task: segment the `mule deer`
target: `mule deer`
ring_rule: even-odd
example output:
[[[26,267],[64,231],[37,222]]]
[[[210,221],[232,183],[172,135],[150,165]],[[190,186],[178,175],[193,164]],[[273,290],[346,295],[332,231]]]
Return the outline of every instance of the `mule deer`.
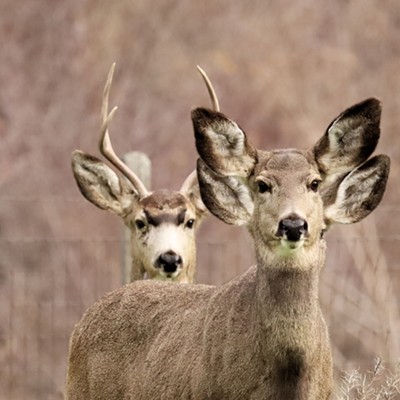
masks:
[[[102,125],[100,139],[100,152],[110,163],[120,171],[125,178],[121,178],[109,167],[97,158],[78,150],[74,151],[72,157],[72,167],[75,178],[81,192],[85,198],[100,208],[110,211],[122,218],[125,224],[131,230],[131,248],[132,258],[131,281],[142,279],[146,276],[150,279],[192,283],[194,278],[196,259],[195,232],[205,214],[206,210],[201,200],[195,170],[187,177],[179,191],[167,190],[148,191],[138,176],[123,163],[114,152],[109,136],[108,128],[116,110],[116,107],[108,114],[108,100],[115,64],[110,70],[104,90],[102,110]]]
[[[257,264],[242,275],[219,287],[201,285],[185,286],[146,281],[136,282],[107,295],[88,310],[73,332],[71,342],[67,383],[67,399],[233,399],[325,400],[330,396],[332,384],[332,361],[327,329],[318,302],[318,278],[325,259],[324,231],[335,222],[347,224],[359,221],[375,209],[384,194],[389,171],[389,158],[383,154],[370,158],[378,142],[381,108],[378,100],[371,98],[349,108],[335,119],[315,146],[306,151],[293,149],[264,151],[253,148],[238,125],[219,112],[203,108],[191,112],[199,157],[197,169],[202,197],[209,210],[228,224],[247,225],[254,240]]]

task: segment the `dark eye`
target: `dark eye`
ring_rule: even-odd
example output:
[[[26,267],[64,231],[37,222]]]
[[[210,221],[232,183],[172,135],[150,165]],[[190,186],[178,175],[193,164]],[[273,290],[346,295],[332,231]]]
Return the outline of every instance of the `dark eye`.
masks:
[[[315,192],[317,192],[319,187],[319,185],[321,181],[316,179],[312,181],[310,185],[310,189]]]
[[[135,221],[135,224],[137,228],[141,230],[142,229],[145,227],[145,223],[141,220],[140,221],[139,219]]]
[[[272,186],[263,181],[257,181],[258,189],[260,193],[264,193],[267,192],[271,193],[272,191]]]
[[[189,219],[186,223],[186,227],[190,229],[192,229],[194,225],[195,220],[193,219]]]

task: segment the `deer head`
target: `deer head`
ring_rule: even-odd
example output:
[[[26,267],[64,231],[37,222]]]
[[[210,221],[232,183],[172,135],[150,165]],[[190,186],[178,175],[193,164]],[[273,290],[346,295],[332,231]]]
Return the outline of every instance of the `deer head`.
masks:
[[[234,122],[221,113],[204,108],[197,108],[191,113],[199,157],[197,168],[202,198],[208,209],[216,216],[228,224],[247,225],[255,240],[257,254],[264,258],[268,256],[304,254],[318,243],[323,241],[323,233],[334,223],[350,224],[362,220],[379,204],[385,191],[390,165],[389,157],[380,154],[369,159],[379,140],[381,107],[378,99],[370,98],[349,108],[334,119],[318,142],[307,151],[293,149],[265,151],[256,149],[249,143],[243,130]]]
[[[102,125],[99,145],[101,154],[118,170],[120,174],[116,173],[106,164],[96,157],[78,150],[74,151],[72,155],[72,169],[79,188],[84,197],[99,208],[109,211],[119,216],[132,233],[131,243],[133,260],[131,280],[140,279],[146,274],[149,279],[168,280],[180,282],[193,282],[196,262],[195,232],[205,214],[205,208],[200,198],[196,170],[187,177],[179,191],[167,190],[148,191],[140,179],[118,158],[113,149],[109,135],[109,126],[117,108],[108,113],[108,100],[115,64],[110,70],[104,90],[102,109]]]
[[[348,109],[333,121],[321,139],[309,150],[258,150],[251,145],[240,127],[218,111],[199,108],[192,113],[197,148],[201,158],[197,166],[201,195],[208,209],[228,224],[247,225],[254,238],[258,263],[242,275],[219,287],[206,285],[168,286],[145,282],[128,285],[108,295],[89,309],[76,327],[71,340],[67,386],[67,399],[77,398],[83,393],[94,398],[126,398],[134,393],[136,398],[253,399],[329,399],[332,388],[332,364],[328,333],[318,301],[318,275],[324,260],[325,248],[323,233],[333,222],[352,223],[363,219],[377,206],[385,190],[389,169],[389,158],[382,155],[370,158],[378,142],[379,134],[380,104],[376,99],[369,99]],[[114,335],[116,325],[122,334]],[[205,79],[210,92],[211,84]]]

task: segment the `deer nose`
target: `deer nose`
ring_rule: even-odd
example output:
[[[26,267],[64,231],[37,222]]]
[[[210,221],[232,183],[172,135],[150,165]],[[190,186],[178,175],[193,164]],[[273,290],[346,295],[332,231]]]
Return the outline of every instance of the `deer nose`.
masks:
[[[168,251],[168,252],[161,254],[158,258],[156,262],[156,266],[163,269],[166,273],[171,273],[175,272],[179,268],[182,263],[182,259],[179,255],[172,251]]]
[[[280,221],[277,233],[277,237],[283,237],[290,241],[299,241],[302,236],[308,233],[308,225],[306,221],[301,218],[297,216],[291,216]]]

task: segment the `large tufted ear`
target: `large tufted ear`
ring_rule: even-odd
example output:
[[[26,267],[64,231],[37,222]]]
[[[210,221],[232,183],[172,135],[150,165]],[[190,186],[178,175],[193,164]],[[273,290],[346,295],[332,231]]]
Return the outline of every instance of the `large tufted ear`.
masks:
[[[313,153],[322,174],[330,176],[349,172],[367,160],[375,149],[380,136],[380,127],[381,105],[379,100],[375,98],[370,98],[349,108],[339,115],[328,127],[324,135],[313,148]]]
[[[248,142],[245,134],[236,123],[227,118],[224,114],[204,108],[198,108],[193,110],[191,115],[194,129],[197,150],[200,156],[207,165],[215,172],[224,176],[230,176],[245,177],[249,176],[253,169],[256,162],[256,151]]]
[[[348,174],[339,184],[336,191],[336,196],[331,204],[325,205],[324,212],[327,227],[333,223],[341,223],[346,224],[358,222],[370,214],[377,206],[380,202],[385,191],[390,167],[390,159],[385,155],[378,155],[365,162]]]
[[[202,159],[198,159],[197,164],[197,172],[202,200],[210,212],[226,223],[236,225],[247,224],[253,213],[254,205],[250,191],[241,178],[230,176],[222,176],[212,171]]]
[[[102,209],[108,210],[122,217],[130,210],[133,201],[137,199],[138,195],[133,191],[132,187],[125,179],[121,179],[115,172],[99,159],[91,155],[75,149],[72,155],[72,168],[78,187],[85,198],[98,207]]]

